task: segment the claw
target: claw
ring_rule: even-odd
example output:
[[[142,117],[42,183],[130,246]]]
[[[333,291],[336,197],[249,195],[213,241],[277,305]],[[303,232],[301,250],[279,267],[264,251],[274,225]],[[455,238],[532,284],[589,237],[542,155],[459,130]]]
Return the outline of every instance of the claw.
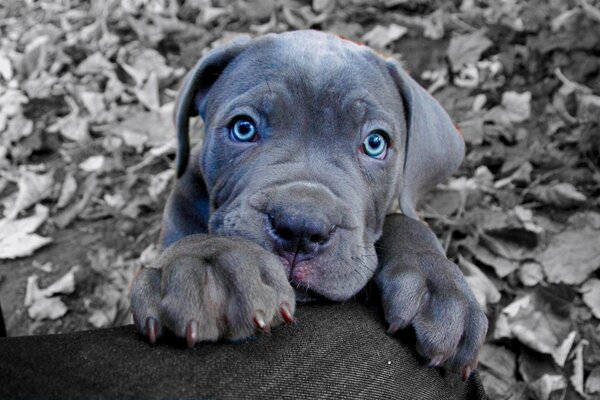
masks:
[[[159,325],[158,321],[154,318],[149,316],[146,320],[146,335],[148,338],[150,344],[153,345],[156,343],[158,335]]]
[[[199,329],[198,322],[194,320],[190,320],[188,324],[186,330],[186,336],[187,344],[188,348],[193,348],[198,339],[198,331]]]
[[[394,322],[389,325],[387,332],[388,335],[394,335],[397,331],[401,329],[402,324],[398,322]]]
[[[462,380],[465,381],[468,379],[472,372],[472,370],[470,366],[466,366],[462,368],[461,374]]]
[[[280,307],[280,313],[281,315],[287,323],[291,323],[290,324],[295,322],[295,320],[291,313],[289,309],[289,305],[287,303],[283,303]]]
[[[264,320],[264,316],[263,314],[260,310],[255,312],[253,319],[255,326],[267,334],[270,333],[270,327],[267,326]]]
[[[430,359],[429,367],[434,368],[440,367],[444,362],[445,361],[445,357],[442,355],[436,355]]]

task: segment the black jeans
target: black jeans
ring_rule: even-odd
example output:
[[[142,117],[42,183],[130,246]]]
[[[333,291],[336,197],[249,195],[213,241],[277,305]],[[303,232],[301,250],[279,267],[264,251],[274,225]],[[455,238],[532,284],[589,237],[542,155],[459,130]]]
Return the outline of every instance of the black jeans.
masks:
[[[481,399],[486,397],[477,374],[463,383],[457,374],[427,367],[427,362],[417,356],[409,333],[388,337],[380,313],[355,301],[342,304],[299,305],[296,324],[275,328],[270,336],[261,335],[257,339],[236,343],[200,343],[192,350],[185,348],[184,341],[166,337],[153,348],[135,332],[133,326],[57,335],[8,338],[0,339],[0,398],[132,398],[299,399],[350,398],[385,399]]]

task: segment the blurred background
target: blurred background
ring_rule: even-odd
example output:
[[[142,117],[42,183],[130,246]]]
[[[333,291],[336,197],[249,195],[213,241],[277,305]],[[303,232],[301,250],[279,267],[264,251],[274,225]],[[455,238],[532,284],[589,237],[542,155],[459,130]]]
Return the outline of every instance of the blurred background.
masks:
[[[480,359],[483,382],[491,399],[600,399],[600,0],[455,0],[296,0],[217,0],[27,1],[0,2],[0,293],[9,336],[67,332],[130,323],[128,286],[137,268],[154,260],[162,210],[174,177],[174,133],[171,120],[173,104],[181,78],[204,53],[240,34],[254,35],[306,28],[325,30],[368,45],[380,53],[402,59],[408,71],[442,103],[464,135],[468,154],[459,172],[449,182],[436,188],[422,203],[420,215],[434,228],[452,260],[460,266],[490,319],[490,331]],[[201,122],[197,122],[193,139],[201,141]]]

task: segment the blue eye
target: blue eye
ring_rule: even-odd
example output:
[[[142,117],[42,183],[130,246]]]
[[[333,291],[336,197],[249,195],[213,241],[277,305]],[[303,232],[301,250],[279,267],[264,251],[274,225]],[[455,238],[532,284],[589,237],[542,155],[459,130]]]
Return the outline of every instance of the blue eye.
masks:
[[[374,130],[364,139],[361,150],[370,157],[378,159],[384,159],[386,155],[388,143],[385,137],[385,133],[381,130]]]
[[[230,133],[232,138],[237,141],[244,142],[252,142],[257,140],[258,134],[256,126],[253,120],[248,117],[243,116],[236,119],[230,127]]]

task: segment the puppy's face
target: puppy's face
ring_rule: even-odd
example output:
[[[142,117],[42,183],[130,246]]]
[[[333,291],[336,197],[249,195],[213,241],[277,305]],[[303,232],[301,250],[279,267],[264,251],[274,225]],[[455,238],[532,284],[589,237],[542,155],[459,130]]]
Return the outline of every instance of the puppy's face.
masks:
[[[300,41],[294,34],[283,34],[254,41],[224,69],[206,96],[196,98],[196,106],[204,118],[206,131],[200,164],[211,202],[209,229],[214,234],[243,236],[280,256],[289,278],[301,300],[317,294],[333,300],[347,299],[362,289],[378,267],[374,244],[381,234],[384,217],[398,195],[405,142],[406,120],[400,95],[382,59],[366,48],[330,35],[306,32]]]

